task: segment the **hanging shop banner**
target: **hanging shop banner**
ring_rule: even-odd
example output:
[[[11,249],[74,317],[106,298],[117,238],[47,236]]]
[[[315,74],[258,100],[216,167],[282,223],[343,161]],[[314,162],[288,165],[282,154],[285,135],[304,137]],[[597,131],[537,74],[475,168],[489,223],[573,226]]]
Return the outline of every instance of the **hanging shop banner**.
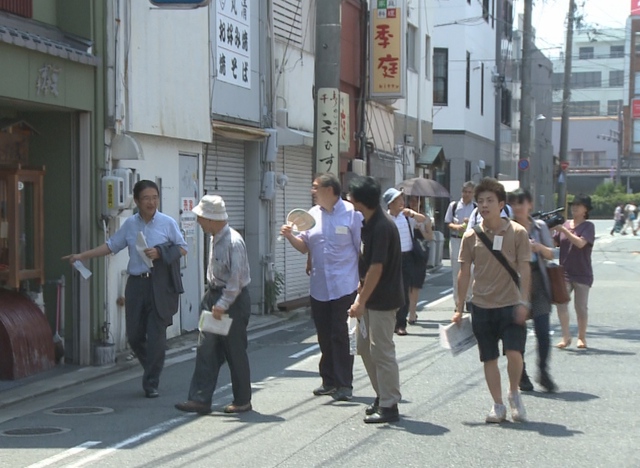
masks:
[[[640,14],[640,0],[631,0],[631,6],[630,15],[633,16],[639,16]]]
[[[405,97],[406,69],[405,26],[405,0],[375,0],[370,2],[372,6],[370,27],[371,41],[370,78],[371,76],[370,93],[372,99],[396,99]]]
[[[337,174],[339,170],[338,163],[338,158],[340,147],[340,91],[336,88],[319,88],[317,98],[317,119],[316,168],[317,172],[329,172]]]
[[[216,1],[217,38],[216,45],[216,57],[217,79],[230,84],[250,89],[250,72],[251,68],[250,55],[250,0],[235,0],[233,1]]]
[[[341,154],[349,152],[351,139],[350,136],[350,97],[348,93],[340,92],[340,126],[339,130],[340,136],[339,145]]]

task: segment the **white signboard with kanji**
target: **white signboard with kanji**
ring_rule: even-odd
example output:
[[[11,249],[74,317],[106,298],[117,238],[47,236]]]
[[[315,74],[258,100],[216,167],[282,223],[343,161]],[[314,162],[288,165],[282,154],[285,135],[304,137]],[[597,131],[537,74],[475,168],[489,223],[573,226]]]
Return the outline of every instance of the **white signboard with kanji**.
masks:
[[[220,81],[250,89],[251,62],[250,57],[250,0],[216,0],[217,35],[216,46],[216,78]]]
[[[340,148],[340,91],[336,88],[319,88],[317,99],[317,129],[316,168],[317,172],[329,172],[337,174],[339,170],[338,163],[338,159]]]

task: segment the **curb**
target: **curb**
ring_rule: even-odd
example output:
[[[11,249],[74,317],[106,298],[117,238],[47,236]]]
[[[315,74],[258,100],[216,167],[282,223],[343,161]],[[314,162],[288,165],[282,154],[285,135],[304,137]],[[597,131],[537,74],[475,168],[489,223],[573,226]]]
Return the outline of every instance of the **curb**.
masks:
[[[0,392],[0,409],[8,407],[27,400],[56,392],[74,386],[83,384],[127,370],[139,365],[136,359],[127,360],[126,356],[131,355],[130,351],[124,351],[117,354],[115,364],[104,366],[89,366],[81,367],[74,371],[51,377],[45,377],[41,380],[21,386],[17,386],[4,392]],[[285,313],[278,313],[272,314],[273,320],[268,320],[253,326],[249,325],[247,329],[248,334],[252,332],[274,328],[280,324],[300,318],[304,315],[308,315],[308,309],[304,308],[295,310]],[[185,344],[167,349],[166,354],[167,358],[175,357],[188,352],[197,344],[197,332],[192,332],[169,339],[167,343],[170,347],[172,340],[179,341],[187,340]],[[189,339],[188,335],[193,335],[193,339]]]

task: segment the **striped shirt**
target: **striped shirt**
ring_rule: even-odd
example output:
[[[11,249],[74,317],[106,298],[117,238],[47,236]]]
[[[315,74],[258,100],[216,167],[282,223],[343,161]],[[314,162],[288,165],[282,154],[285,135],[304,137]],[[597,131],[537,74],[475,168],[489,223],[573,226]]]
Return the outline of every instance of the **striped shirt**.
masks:
[[[250,272],[245,243],[241,235],[235,230],[227,225],[212,238],[210,243],[209,262],[207,272],[207,280],[210,286],[216,288],[223,287],[223,293],[215,305],[227,311],[242,290],[250,283]]]

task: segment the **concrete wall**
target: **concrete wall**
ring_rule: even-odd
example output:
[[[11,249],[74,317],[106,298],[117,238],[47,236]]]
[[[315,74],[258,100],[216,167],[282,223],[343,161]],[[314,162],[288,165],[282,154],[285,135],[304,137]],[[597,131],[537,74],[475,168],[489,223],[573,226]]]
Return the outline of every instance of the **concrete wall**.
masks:
[[[207,8],[179,11],[154,8],[146,1],[131,2],[119,0],[121,12],[126,21],[122,23],[118,40],[122,47],[118,54],[120,75],[118,80],[119,94],[126,103],[126,109],[121,117],[124,121],[126,130],[131,132],[206,142],[211,142],[210,114],[209,49],[208,12]]]
[[[434,130],[464,130],[491,140],[494,140],[494,91],[491,79],[491,71],[495,62],[495,30],[491,26],[491,19],[488,24],[478,18],[479,24],[467,27],[452,23],[464,18],[482,17],[482,3],[474,1],[470,4],[465,0],[453,0],[443,3],[437,3],[438,7],[433,11],[439,25],[446,25],[433,28],[432,44],[434,48],[448,48],[449,67],[448,106],[439,106],[434,102]],[[470,107],[466,108],[466,52],[471,53],[471,82]],[[484,111],[482,116],[480,111],[481,91],[481,70],[483,63],[485,68],[484,77]],[[492,155],[489,161],[494,160]]]

